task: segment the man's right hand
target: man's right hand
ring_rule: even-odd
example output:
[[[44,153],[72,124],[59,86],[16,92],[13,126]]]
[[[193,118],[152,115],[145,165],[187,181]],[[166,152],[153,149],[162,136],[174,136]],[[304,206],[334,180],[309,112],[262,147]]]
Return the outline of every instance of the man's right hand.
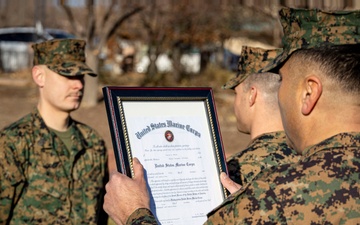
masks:
[[[106,194],[104,198],[104,203],[103,208],[113,220],[117,224],[125,224],[129,216],[136,210],[140,208],[145,208],[150,209],[150,200],[146,182],[144,178],[144,170],[142,165],[136,157],[133,160],[134,177],[130,178],[125,175],[118,172],[113,172],[111,173],[109,182],[106,185]]]

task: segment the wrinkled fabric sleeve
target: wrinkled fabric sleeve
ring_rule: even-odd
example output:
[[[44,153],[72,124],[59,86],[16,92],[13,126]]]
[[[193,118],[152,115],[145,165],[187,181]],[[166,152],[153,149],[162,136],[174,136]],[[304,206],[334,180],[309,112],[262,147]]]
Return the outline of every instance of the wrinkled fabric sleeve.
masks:
[[[203,225],[226,224],[280,224],[285,225],[287,224],[286,219],[283,215],[283,210],[278,198],[271,187],[274,184],[269,184],[269,181],[256,180],[244,187],[224,201],[221,205],[208,214],[208,219]]]
[[[85,189],[91,190],[96,186],[95,183],[99,184],[99,182],[103,183],[97,188],[101,188],[98,191],[98,197],[95,203],[93,204],[97,204],[96,209],[97,224],[107,224],[108,216],[104,210],[102,206],[104,201],[105,189],[105,185],[109,179],[108,162],[108,158],[106,145],[104,141],[97,131],[86,125],[76,121],[75,120],[77,128],[81,134],[79,137],[83,143],[86,143],[87,151],[92,152],[91,155],[92,160],[86,160],[89,162],[93,162],[89,166],[92,170],[92,176],[85,175],[87,178],[83,180],[84,186],[88,187]],[[92,194],[95,194],[88,191],[89,199],[90,199]],[[94,172],[99,173],[96,177]],[[79,202],[79,206],[84,203]],[[94,171],[95,167],[98,170]],[[83,170],[81,167],[79,170]]]
[[[19,157],[16,153],[16,146],[12,140],[3,133],[1,133],[0,136],[0,199],[0,224],[7,224],[12,214],[12,210],[20,196],[25,182],[25,178],[22,171],[21,167],[22,163]],[[21,141],[16,142],[21,144]]]
[[[126,223],[126,225],[157,225],[158,223],[155,217],[149,209],[144,208],[140,208],[133,212],[129,217]]]

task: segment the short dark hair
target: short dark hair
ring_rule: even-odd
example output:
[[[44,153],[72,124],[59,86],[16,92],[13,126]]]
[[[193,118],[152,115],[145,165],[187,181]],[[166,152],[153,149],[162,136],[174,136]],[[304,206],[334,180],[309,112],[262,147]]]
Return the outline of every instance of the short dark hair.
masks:
[[[244,80],[244,84],[243,88],[244,92],[248,92],[250,89],[252,85],[256,85],[264,94],[265,99],[266,97],[266,103],[270,106],[278,108],[278,95],[277,95],[281,82],[279,74],[272,73],[268,72],[263,72],[265,73],[255,73],[251,74]]]
[[[294,52],[292,55],[303,62],[309,63],[314,63],[318,64],[318,68],[329,78],[333,80],[339,84],[343,89],[345,91],[349,93],[360,94],[360,44],[348,44],[344,45],[329,45],[308,49],[302,49]]]

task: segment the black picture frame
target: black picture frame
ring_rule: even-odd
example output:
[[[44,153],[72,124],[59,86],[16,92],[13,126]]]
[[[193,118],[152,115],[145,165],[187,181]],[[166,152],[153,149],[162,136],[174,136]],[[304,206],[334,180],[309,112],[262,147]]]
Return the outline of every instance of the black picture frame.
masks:
[[[130,177],[133,177],[132,159],[135,151],[132,147],[135,143],[142,142],[138,140],[146,136],[152,132],[164,132],[164,135],[154,135],[155,138],[148,138],[148,146],[154,142],[153,146],[161,146],[161,151],[165,151],[164,146],[178,146],[176,145],[159,145],[156,143],[163,142],[167,142],[171,143],[173,138],[177,138],[177,143],[186,143],[190,139],[194,138],[199,150],[198,154],[205,155],[206,162],[192,164],[203,165],[195,170],[209,170],[214,171],[207,175],[217,185],[211,185],[211,189],[215,186],[220,188],[214,188],[216,196],[220,196],[213,208],[227,197],[228,193],[222,186],[219,177],[221,172],[227,173],[226,161],[212,88],[208,87],[136,87],[104,86],[103,91],[104,99],[109,125],[115,158],[118,171]],[[150,160],[158,161],[154,163],[155,167],[170,167],[172,163],[163,164],[158,162],[162,160],[150,158],[143,158],[143,161]],[[138,151],[142,144],[135,144],[138,154],[144,154],[140,151],[155,151],[157,148]],[[174,150],[174,154],[180,160],[187,157],[178,155]],[[183,162],[174,164],[176,166],[184,165],[185,168],[187,163]],[[138,123],[145,129],[135,129]],[[163,160],[160,150],[155,153]],[[201,216],[206,216],[207,211],[203,211]],[[196,124],[195,129],[188,124]],[[149,169],[143,164],[145,170],[149,172]],[[154,201],[152,207],[158,207]],[[191,155],[185,160],[193,159]],[[200,156],[196,161],[201,160],[203,156]],[[157,122],[150,124],[149,120]],[[164,171],[168,168],[159,168]],[[198,141],[203,138],[205,141]],[[187,121],[182,123],[177,121]],[[204,169],[204,165],[209,168]],[[203,149],[202,146],[208,146]],[[176,173],[182,173],[180,170]],[[178,199],[187,199],[182,197]],[[157,140],[158,136],[161,141]],[[168,139],[165,141],[161,138]],[[143,120],[146,122],[138,122]],[[151,183],[149,187],[151,190]]]

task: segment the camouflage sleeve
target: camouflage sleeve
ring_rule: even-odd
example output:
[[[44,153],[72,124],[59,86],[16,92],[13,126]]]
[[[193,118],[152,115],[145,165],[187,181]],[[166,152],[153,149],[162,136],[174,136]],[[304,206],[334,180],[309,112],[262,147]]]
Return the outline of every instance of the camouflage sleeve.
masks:
[[[219,207],[208,214],[208,219],[204,225],[225,224],[286,224],[286,219],[277,195],[273,192],[272,188],[270,188],[268,183],[264,181],[254,181],[253,185],[246,185],[245,190],[241,189],[237,193],[237,195],[232,198],[226,200]]]
[[[24,186],[25,177],[22,172],[21,165],[21,161],[14,148],[15,146],[14,142],[5,134],[1,133],[0,136],[0,192],[0,224],[6,224],[11,214],[12,208],[16,203]]]
[[[139,208],[141,209],[138,209],[134,212],[131,214],[126,223],[126,225],[157,225],[158,223],[155,217],[149,209],[143,208]]]
[[[75,121],[79,130],[82,135],[82,142],[88,146],[92,146],[93,150],[94,148],[96,153],[97,151],[96,157],[92,155],[94,163],[95,161],[98,166],[99,164],[99,170],[100,172],[99,177],[102,177],[100,188],[98,191],[99,195],[98,194],[97,209],[97,224],[105,224],[108,219],[108,214],[104,210],[102,206],[104,201],[105,189],[105,184],[109,181],[108,155],[106,145],[104,139],[100,136],[98,132],[87,125],[79,122]],[[84,179],[84,188],[89,190],[95,187],[93,182],[97,182],[99,184],[100,181],[95,177],[93,181],[89,176],[86,182]],[[91,204],[86,204],[89,205]]]

